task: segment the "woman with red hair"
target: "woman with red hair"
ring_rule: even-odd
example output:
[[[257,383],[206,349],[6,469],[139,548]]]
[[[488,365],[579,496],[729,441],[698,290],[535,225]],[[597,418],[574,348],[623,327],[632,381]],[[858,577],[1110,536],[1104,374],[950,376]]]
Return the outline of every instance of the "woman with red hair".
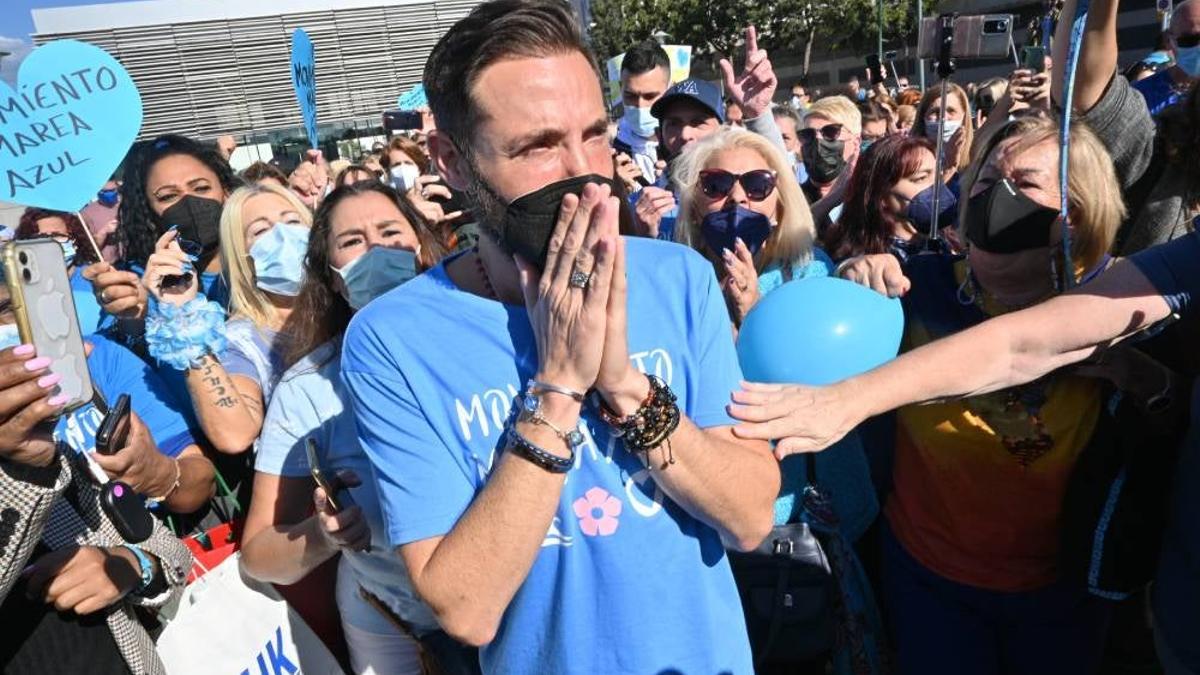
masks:
[[[935,178],[935,149],[932,142],[920,136],[890,136],[877,142],[861,155],[848,184],[843,209],[838,219],[825,234],[824,247],[836,262],[860,255],[893,253],[903,260],[924,248],[932,221],[935,190],[939,190],[937,209],[940,213],[939,229],[954,224],[957,202],[953,194]]]
[[[112,321],[112,317],[103,312],[97,300],[91,283],[82,276],[82,269],[98,261],[97,253],[89,238],[79,217],[71,213],[34,208],[27,208],[22,215],[17,226],[15,239],[22,240],[41,238],[52,238],[62,246],[73,296],[82,334],[86,335],[94,333],[105,327]]]

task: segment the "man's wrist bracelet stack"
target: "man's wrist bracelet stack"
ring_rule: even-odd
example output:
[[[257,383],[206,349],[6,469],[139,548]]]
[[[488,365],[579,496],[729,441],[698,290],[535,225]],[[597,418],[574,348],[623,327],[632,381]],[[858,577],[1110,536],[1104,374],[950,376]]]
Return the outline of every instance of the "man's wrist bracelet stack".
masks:
[[[680,413],[675,395],[661,378],[651,375],[647,375],[650,385],[650,391],[638,410],[626,417],[621,417],[602,400],[600,406],[600,414],[603,420],[613,428],[615,435],[623,438],[627,449],[634,453],[646,453],[660,446],[665,442],[670,450],[669,437],[678,427],[680,420]],[[674,464],[673,453],[670,453],[665,465]]]
[[[551,473],[560,474],[568,473],[575,463],[576,456],[574,447],[570,447],[570,455],[565,458],[553,454],[541,448],[524,437],[513,426],[508,429],[508,439],[507,448],[513,453]]]

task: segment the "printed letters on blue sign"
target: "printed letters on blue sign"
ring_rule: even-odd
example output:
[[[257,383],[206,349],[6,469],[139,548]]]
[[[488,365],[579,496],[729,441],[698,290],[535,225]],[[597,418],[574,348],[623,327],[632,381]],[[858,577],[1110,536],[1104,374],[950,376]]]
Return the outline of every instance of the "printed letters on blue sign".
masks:
[[[88,202],[122,160],[140,128],[142,116],[141,98],[130,76],[112,56],[97,47],[77,41],[54,41],[35,50],[20,66],[16,88],[0,81],[0,201],[74,212]]]

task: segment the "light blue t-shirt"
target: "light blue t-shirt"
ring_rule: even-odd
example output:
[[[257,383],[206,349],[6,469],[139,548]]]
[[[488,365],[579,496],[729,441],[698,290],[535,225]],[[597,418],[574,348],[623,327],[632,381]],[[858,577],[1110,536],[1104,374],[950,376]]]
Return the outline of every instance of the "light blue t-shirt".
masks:
[[[148,365],[126,348],[100,335],[93,335],[86,339],[94,347],[86,362],[95,387],[111,407],[123,392],[129,394],[131,408],[146,426],[161,452],[166,456],[175,457],[195,442],[189,430],[179,405],[162,381]],[[56,440],[65,443],[77,452],[92,452],[95,448],[95,436],[105,416],[97,407],[89,403],[58,419],[54,433]]]
[[[776,262],[766,266],[758,276],[758,282],[760,295],[764,296],[785,283],[796,279],[815,278],[833,276],[836,266],[826,253],[818,247],[813,247],[810,260],[802,266],[798,266],[794,263],[788,265],[786,271],[780,263]]]
[[[310,470],[305,445],[308,438],[316,440],[321,469],[331,476],[341,469],[353,470],[363,484],[349,490],[353,503],[361,507],[370,527],[372,540],[370,552],[343,551],[339,566],[349,568],[345,583],[339,578],[337,593],[338,606],[343,620],[360,629],[377,634],[395,633],[396,627],[376,609],[363,600],[357,590],[360,585],[385,603],[420,634],[439,628],[430,609],[416,596],[402,560],[388,543],[371,466],[359,445],[353,413],[346,405],[347,395],[340,377],[340,345],[331,342],[321,346],[287,371],[275,388],[258,444],[255,468],[261,473],[292,478],[309,478]]]
[[[530,572],[506,610],[495,639],[481,650],[482,667],[488,673],[753,673],[751,657],[740,601],[719,534],[672,503],[654,483],[654,475],[609,432],[592,403],[586,404],[579,428],[586,438],[563,489],[559,507]],[[353,319],[345,340],[342,371],[357,415],[360,440],[375,470],[388,535],[395,546],[448,534],[486,483],[518,393],[537,369],[535,342],[525,307],[490,301],[457,289],[440,265],[373,302]],[[709,263],[686,246],[646,239],[627,238],[629,355],[635,367],[663,378],[678,397],[680,408],[701,428],[732,425],[724,407],[741,378],[725,303]]]
[[[257,326],[248,319],[240,317],[229,320],[226,325],[227,350],[220,361],[228,375],[238,375],[251,379],[259,385],[265,405],[269,404],[274,387],[286,369],[284,365],[287,347],[286,335],[264,327]]]
[[[87,336],[102,330],[115,323],[115,317],[104,312],[96,297],[92,283],[82,276],[82,267],[75,266],[69,279],[74,303],[82,335]]]

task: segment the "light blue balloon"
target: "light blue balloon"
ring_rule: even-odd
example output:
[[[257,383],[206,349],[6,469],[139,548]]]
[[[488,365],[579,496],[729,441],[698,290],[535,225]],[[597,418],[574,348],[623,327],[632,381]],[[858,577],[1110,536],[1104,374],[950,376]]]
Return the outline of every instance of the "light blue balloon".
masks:
[[[744,375],[749,381],[814,385],[829,384],[870,370],[894,358],[898,352],[903,332],[904,320],[901,302],[849,281],[829,277],[802,279],[786,283],[762,298],[746,317],[739,332],[737,350]]]
[[[313,45],[307,33],[301,28],[296,28],[293,33],[291,59],[292,83],[301,111],[306,131],[312,148],[318,148],[316,96],[315,89],[315,57]]]
[[[144,115],[141,98],[133,79],[115,58],[99,47],[73,40],[59,40],[37,47],[20,65],[16,90],[0,81],[0,200],[24,205],[73,212],[86,205],[117,168],[138,135]]]

